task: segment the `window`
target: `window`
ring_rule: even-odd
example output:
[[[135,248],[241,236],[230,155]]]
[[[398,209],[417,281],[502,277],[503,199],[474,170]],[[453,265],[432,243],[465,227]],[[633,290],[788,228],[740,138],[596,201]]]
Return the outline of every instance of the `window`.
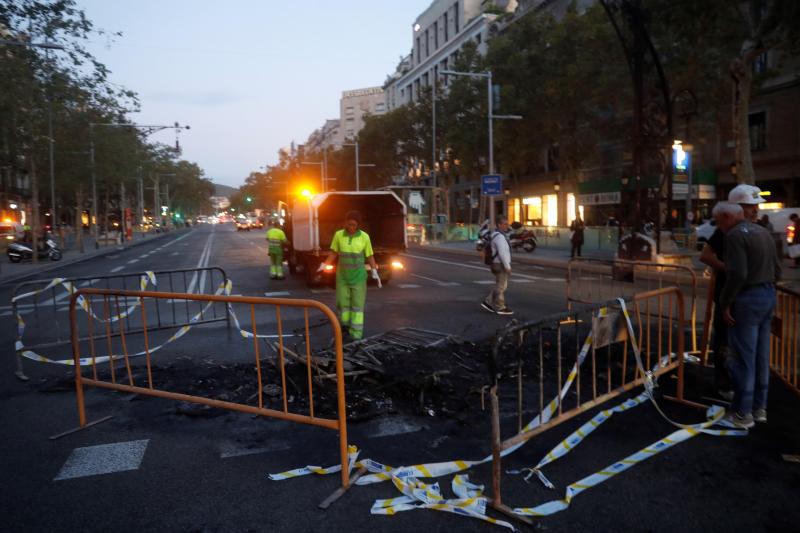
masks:
[[[444,34],[444,42],[446,43],[449,39],[449,20],[448,13],[449,12],[445,11],[443,20]]]
[[[476,35],[475,39],[477,44],[480,45],[482,41],[482,36],[480,33]]]
[[[437,21],[433,24],[434,46],[434,51],[438,49],[439,45],[439,44],[439,43],[438,21]]]
[[[422,86],[426,86],[425,87],[429,86],[429,76],[427,72],[422,75]]]
[[[764,52],[757,57],[754,61],[752,66],[753,74],[757,75],[766,73],[768,66],[768,52]]]
[[[420,39],[418,36],[416,39],[417,63],[421,62],[421,46]]]
[[[749,130],[751,147],[751,151],[755,151],[764,150],[766,147],[766,111],[749,114]]]
[[[378,112],[383,112],[385,109],[385,104],[383,103],[377,103],[375,107],[375,111]]]
[[[459,31],[459,6],[457,1],[454,5],[454,34],[457,34]]]

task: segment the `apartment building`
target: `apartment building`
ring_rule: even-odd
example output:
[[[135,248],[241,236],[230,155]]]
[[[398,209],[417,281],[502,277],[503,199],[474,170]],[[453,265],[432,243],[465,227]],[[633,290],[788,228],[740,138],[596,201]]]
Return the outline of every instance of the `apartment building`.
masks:
[[[341,148],[340,119],[327,119],[325,124],[311,133],[305,145],[305,149],[307,153],[317,153],[322,151],[327,148],[337,149]]]
[[[353,140],[364,125],[364,116],[368,114],[373,115],[380,115],[386,113],[386,101],[383,87],[370,87],[366,88],[344,91],[340,100],[340,117],[339,121],[338,146],[346,141]]]

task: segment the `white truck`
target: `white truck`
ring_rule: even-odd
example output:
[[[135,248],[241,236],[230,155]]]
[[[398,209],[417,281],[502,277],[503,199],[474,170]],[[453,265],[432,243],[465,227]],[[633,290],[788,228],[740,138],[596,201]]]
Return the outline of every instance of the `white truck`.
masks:
[[[336,269],[324,271],[321,275],[316,270],[328,255],[334,233],[343,227],[346,213],[357,210],[362,216],[361,227],[370,237],[382,284],[389,283],[394,270],[404,268],[396,256],[407,250],[406,217],[406,206],[392,191],[374,191],[354,192],[329,192],[298,199],[291,208],[290,215],[286,222],[287,236],[292,246],[288,256],[289,271],[293,274],[304,273],[308,285],[334,283]]]

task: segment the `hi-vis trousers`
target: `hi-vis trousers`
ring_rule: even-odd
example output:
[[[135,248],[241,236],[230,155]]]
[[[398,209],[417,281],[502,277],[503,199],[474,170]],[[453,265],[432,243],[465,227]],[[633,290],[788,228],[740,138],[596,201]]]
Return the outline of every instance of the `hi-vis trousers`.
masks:
[[[350,335],[352,339],[357,340],[363,338],[364,326],[364,311],[367,288],[365,281],[356,285],[349,285],[337,279],[336,292],[336,302],[339,313],[339,319],[342,327],[347,327]]]

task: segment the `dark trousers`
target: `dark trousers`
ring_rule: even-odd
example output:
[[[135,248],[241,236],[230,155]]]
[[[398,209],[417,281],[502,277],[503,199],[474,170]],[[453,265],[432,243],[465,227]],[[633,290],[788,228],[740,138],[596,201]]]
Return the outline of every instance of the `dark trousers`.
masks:
[[[571,257],[575,257],[577,255],[579,258],[581,255],[581,248],[583,243],[580,241],[574,241],[572,242],[571,253]]]
[[[730,350],[728,344],[728,326],[723,317],[722,310],[719,305],[715,304],[713,320],[713,339],[711,345],[713,352],[714,374],[714,385],[717,390],[729,391],[733,389],[733,385],[727,365],[727,361]]]

